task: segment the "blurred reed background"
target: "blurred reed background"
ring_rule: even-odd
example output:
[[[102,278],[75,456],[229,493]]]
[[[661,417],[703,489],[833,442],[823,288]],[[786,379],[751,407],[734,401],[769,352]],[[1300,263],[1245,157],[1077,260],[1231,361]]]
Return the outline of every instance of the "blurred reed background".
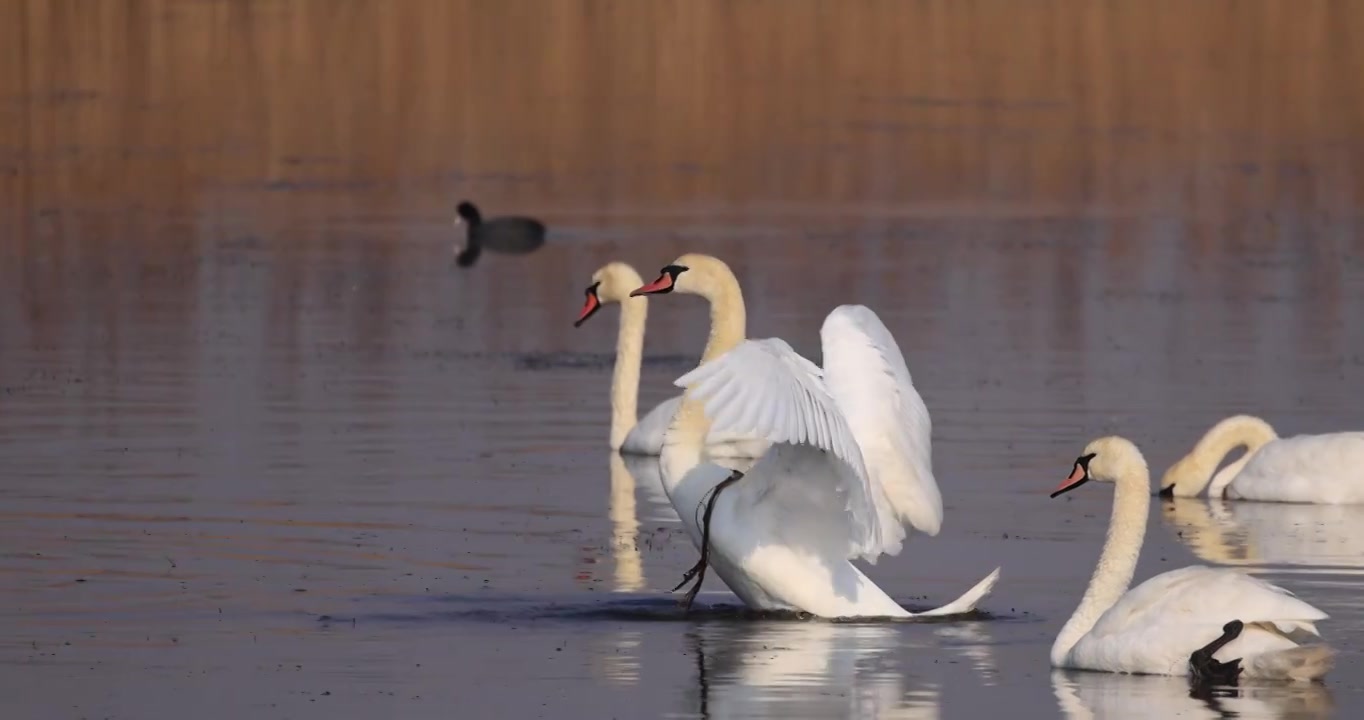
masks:
[[[815,259],[829,242],[795,242],[828,231],[827,239],[911,222],[944,243],[967,237],[1102,241],[1102,253],[1138,251],[1157,234],[1201,258],[1223,258],[1227,242],[1355,248],[1364,188],[1364,48],[1350,32],[1364,26],[1364,3],[1320,1],[1042,0],[678,0],[647,2],[588,0],[10,0],[0,4],[0,282],[19,289],[20,302],[0,306],[0,344],[39,347],[83,318],[99,327],[123,325],[129,313],[165,312],[179,332],[222,323],[192,307],[242,293],[267,304],[265,337],[296,335],[300,306],[319,303],[360,337],[381,341],[395,303],[428,303],[440,287],[394,288],[395,277],[447,257],[453,204],[474,197],[489,213],[525,212],[551,223],[552,244],[521,270],[538,281],[461,296],[471,331],[500,346],[570,344],[562,303],[617,243],[666,237],[660,256],[697,245],[694,239],[757,229],[789,238],[781,251]],[[888,239],[884,247],[851,244],[877,268],[902,267],[911,251]],[[1328,251],[1303,280],[1340,295],[1336,255]],[[487,302],[526,309],[521,326],[479,311]],[[766,249],[744,242],[723,252],[739,262]],[[249,277],[235,262],[270,267]]]
[[[476,195],[488,205],[555,213],[796,212],[808,205],[865,213],[909,212],[1199,214],[1354,212],[1363,199],[1364,49],[1350,31],[1364,26],[1364,4],[1332,1],[1038,0],[676,0],[649,2],[590,0],[131,0],[10,0],[0,5],[0,199],[20,236],[34,232],[35,214],[49,208],[141,207],[188,212],[223,206],[269,207],[271,194],[290,190],[289,211],[447,217],[456,193]]]

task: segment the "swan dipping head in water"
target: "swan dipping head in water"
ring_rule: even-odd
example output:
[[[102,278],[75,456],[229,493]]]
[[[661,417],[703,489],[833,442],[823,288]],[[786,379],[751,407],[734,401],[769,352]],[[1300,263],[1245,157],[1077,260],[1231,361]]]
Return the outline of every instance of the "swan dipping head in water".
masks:
[[[1214,472],[1225,457],[1239,446],[1246,449],[1241,458],[1215,474],[1229,482],[1241,470],[1257,450],[1278,438],[1277,432],[1266,421],[1250,415],[1236,415],[1224,419],[1209,429],[1189,453],[1167,469],[1162,479],[1160,494],[1165,497],[1195,497],[1214,480]],[[1215,486],[1217,496],[1227,483],[1218,481]]]

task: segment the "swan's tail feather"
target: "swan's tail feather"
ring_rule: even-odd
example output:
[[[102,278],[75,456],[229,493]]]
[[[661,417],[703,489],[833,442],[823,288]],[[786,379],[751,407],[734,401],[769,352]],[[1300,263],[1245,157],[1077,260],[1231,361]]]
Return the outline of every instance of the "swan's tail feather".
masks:
[[[1333,668],[1335,656],[1335,650],[1325,644],[1314,644],[1249,656],[1243,662],[1244,676],[1250,678],[1283,680],[1312,681],[1321,679]]]
[[[976,604],[992,590],[998,579],[1001,568],[997,568],[960,597],[944,606],[920,613],[915,616],[924,617],[953,615],[966,613],[975,609]]]

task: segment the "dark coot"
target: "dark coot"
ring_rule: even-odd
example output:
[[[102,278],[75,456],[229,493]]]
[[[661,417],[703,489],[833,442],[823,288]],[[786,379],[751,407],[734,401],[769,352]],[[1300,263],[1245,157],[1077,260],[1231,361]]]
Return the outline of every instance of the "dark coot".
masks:
[[[476,262],[484,249],[507,254],[526,254],[538,249],[545,241],[546,228],[540,221],[526,217],[502,217],[485,220],[476,206],[467,200],[458,204],[456,226],[463,224],[466,228],[466,239],[464,247],[457,252],[456,261],[460,267],[470,267]]]

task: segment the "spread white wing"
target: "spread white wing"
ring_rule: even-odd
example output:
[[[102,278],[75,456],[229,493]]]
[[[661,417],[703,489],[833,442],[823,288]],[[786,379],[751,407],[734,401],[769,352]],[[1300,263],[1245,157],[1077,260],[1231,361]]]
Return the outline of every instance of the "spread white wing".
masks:
[[[818,533],[821,547],[831,552],[839,542],[844,557],[862,557],[873,561],[878,554],[898,554],[905,535],[902,520],[929,534],[937,534],[942,520],[941,498],[931,472],[929,418],[892,336],[872,311],[862,306],[840,306],[829,315],[822,330],[826,366],[822,371],[780,339],[750,340],[675,381],[701,401],[714,430],[751,434],[774,442],[774,447],[744,478],[752,501],[780,505],[794,532]]]
[[[821,328],[825,384],[848,422],[862,452],[868,472],[897,519],[931,536],[939,532],[943,518],[942,498],[931,467],[931,421],[926,406],[914,386],[907,366],[894,337],[871,309],[858,305],[843,305],[831,312]]]
[[[805,534],[797,544],[812,545],[845,558],[862,556],[872,560],[888,546],[897,547],[903,532],[889,515],[879,516],[873,487],[855,439],[839,408],[824,386],[818,368],[795,352],[785,341],[774,339],[746,340],[727,353],[680,377],[676,382],[701,402],[714,430],[748,434],[770,440],[774,446],[749,470],[740,486],[746,499],[779,511],[790,534]]]

